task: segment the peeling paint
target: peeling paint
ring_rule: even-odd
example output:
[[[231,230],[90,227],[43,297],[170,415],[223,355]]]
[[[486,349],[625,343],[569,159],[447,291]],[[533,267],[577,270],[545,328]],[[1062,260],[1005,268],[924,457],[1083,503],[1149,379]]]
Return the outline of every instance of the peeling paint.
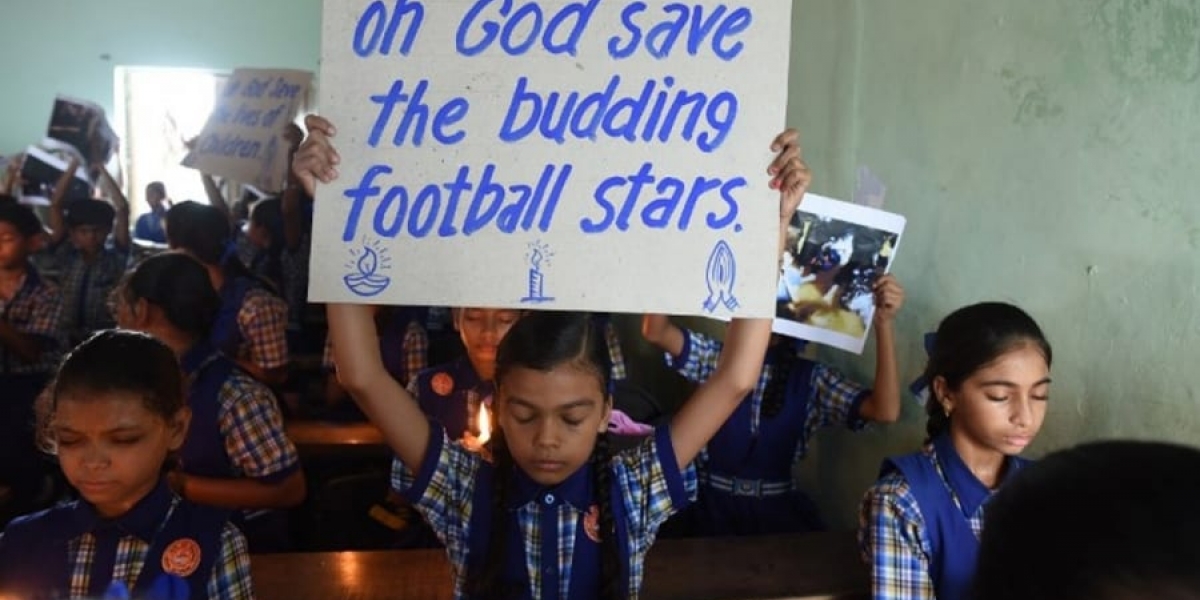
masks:
[[[1193,0],[1103,0],[1095,18],[1108,47],[1110,63],[1114,74],[1126,80],[1139,81],[1155,80],[1188,83],[1200,79],[1200,3]]]
[[[1013,118],[1013,124],[1029,124],[1062,116],[1065,112],[1063,106],[1052,98],[1051,92],[1044,78],[1019,75],[1011,68],[1003,68],[1000,75],[1005,81],[1005,87],[1011,99],[1018,105]]]

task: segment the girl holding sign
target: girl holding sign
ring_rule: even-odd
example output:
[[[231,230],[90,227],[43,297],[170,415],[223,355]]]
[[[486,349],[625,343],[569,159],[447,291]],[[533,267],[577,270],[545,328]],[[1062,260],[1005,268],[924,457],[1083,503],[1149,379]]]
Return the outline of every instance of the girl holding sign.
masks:
[[[862,504],[859,535],[862,552],[872,568],[872,587],[875,600],[966,599],[974,573],[985,506],[993,493],[1027,463],[1017,455],[1036,437],[1045,415],[1050,383],[1051,347],[1035,321],[1018,307],[1001,303],[982,303],[959,309],[945,318],[936,332],[924,378],[929,385],[927,441],[922,451],[884,461],[880,479],[868,490]]]
[[[756,382],[770,335],[770,319],[734,319],[728,329],[725,360],[666,425],[635,449],[610,456],[606,431],[611,413],[609,357],[602,332],[587,315],[539,311],[517,321],[498,347],[496,366],[495,432],[491,442],[492,461],[449,441],[444,432],[425,417],[411,395],[388,375],[380,360],[369,306],[330,304],[328,313],[340,378],[409,469],[405,491],[444,541],[454,570],[456,598],[507,596],[549,598],[636,597],[641,586],[643,560],[661,524],[695,494],[694,472],[687,467]],[[780,189],[780,233],[785,229],[810,180],[793,130],[773,140],[778,155],[769,169],[773,188]],[[309,134],[292,167],[308,188],[336,177],[337,154],[330,144],[333,128],[324,118],[308,117]]]
[[[698,461],[701,489],[698,502],[671,525],[683,534],[704,536],[749,535],[818,531],[826,529],[814,501],[794,483],[793,469],[808,453],[811,440],[822,429],[839,425],[858,432],[871,422],[894,422],[900,415],[900,391],[894,347],[894,320],[904,301],[904,289],[892,275],[884,275],[873,286],[877,348],[874,389],[864,387],[832,367],[803,357],[800,342],[779,337],[768,348],[758,384],[712,439]],[[674,324],[665,315],[648,314],[643,317],[643,336],[665,352],[668,366],[692,383],[701,383],[713,374],[723,352],[721,341]]]

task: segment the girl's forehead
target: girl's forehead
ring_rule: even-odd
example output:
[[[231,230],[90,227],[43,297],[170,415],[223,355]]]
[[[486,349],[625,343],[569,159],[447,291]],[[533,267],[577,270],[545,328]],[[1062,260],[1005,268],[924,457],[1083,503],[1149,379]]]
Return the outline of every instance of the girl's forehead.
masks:
[[[99,392],[83,390],[68,390],[57,397],[54,410],[55,420],[61,422],[65,420],[101,424],[121,421],[125,422],[162,419],[147,407],[142,396],[134,392],[118,391],[107,391]]]
[[[516,400],[528,404],[549,408],[574,403],[583,399],[589,399],[601,404],[606,399],[599,376],[593,372],[575,365],[563,364],[545,371],[522,367],[514,367],[505,374],[498,391],[501,400]]]

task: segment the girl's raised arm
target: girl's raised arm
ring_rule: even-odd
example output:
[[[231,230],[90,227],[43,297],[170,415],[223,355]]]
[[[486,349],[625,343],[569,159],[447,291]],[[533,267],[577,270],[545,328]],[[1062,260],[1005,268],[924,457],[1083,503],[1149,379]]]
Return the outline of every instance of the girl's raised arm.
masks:
[[[671,438],[679,467],[683,468],[692,461],[757,383],[771,334],[771,319],[733,319],[727,330],[723,351],[713,376],[697,389],[671,420]],[[788,225],[811,180],[811,175],[801,156],[798,135],[795,130],[787,130],[772,141],[772,150],[778,154],[768,169],[771,178],[770,187],[779,190],[779,244],[776,255],[782,256]]]
[[[378,348],[378,336],[372,310],[368,305],[329,304],[327,309],[330,338],[339,381],[373,423],[380,428],[386,441],[402,462],[414,469],[422,464],[431,433],[429,423],[415,400],[385,369]],[[329,121],[311,114],[304,120],[310,134],[295,155],[292,167],[294,173],[310,194],[314,195],[316,182],[329,183],[338,176],[334,167],[339,157],[329,141],[335,130]]]

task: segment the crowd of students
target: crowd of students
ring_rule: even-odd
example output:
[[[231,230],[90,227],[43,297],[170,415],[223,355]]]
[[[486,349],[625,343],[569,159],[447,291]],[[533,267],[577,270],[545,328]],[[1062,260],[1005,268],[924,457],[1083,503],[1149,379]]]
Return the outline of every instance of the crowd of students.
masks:
[[[205,174],[208,202],[172,202],[160,183],[145,190],[151,210],[131,227],[129,204],[116,180],[99,166],[100,189],[86,197],[68,197],[74,163],[55,188],[45,221],[11,195],[0,197],[0,430],[0,482],[11,489],[18,516],[0,535],[0,593],[28,597],[251,598],[249,553],[290,549],[284,510],[303,502],[307,486],[298,455],[284,428],[291,351],[313,345],[305,299],[313,191],[337,178],[333,124],[310,115],[307,132],[288,130],[295,154],[288,186],[280,195],[227,204],[216,181]],[[818,429],[895,422],[902,411],[894,323],[906,295],[896,278],[885,275],[873,286],[876,365],[870,386],[807,357],[801,344],[772,335],[769,319],[733,319],[721,341],[679,326],[664,315],[643,316],[643,338],[664,352],[668,367],[696,385],[686,403],[651,426],[629,419],[615,402],[627,371],[616,330],[607,315],[478,307],[444,309],[330,304],[323,362],[331,374],[322,398],[331,405],[353,404],[378,427],[394,453],[391,506],[406,524],[397,547],[445,546],[458,598],[636,598],[644,580],[643,560],[658,534],[720,536],[824,530],[824,519],[793,475]],[[1199,452],[1163,444],[1115,443],[1080,446],[1034,464],[1018,456],[1039,434],[1049,397],[1052,347],[1033,317],[1012,304],[985,302],[960,308],[942,319],[927,348],[928,439],[911,454],[888,458],[862,500],[859,539],[875,599],[1200,598],[1196,525],[1186,518]],[[768,180],[779,205],[779,255],[784,256],[789,221],[811,180],[794,130],[772,139]],[[430,336],[454,330],[462,344],[457,352],[433,352]],[[133,262],[133,236],[166,245],[163,251]],[[482,412],[495,427],[489,439],[480,428]],[[62,494],[52,483],[60,474],[70,486]]]

